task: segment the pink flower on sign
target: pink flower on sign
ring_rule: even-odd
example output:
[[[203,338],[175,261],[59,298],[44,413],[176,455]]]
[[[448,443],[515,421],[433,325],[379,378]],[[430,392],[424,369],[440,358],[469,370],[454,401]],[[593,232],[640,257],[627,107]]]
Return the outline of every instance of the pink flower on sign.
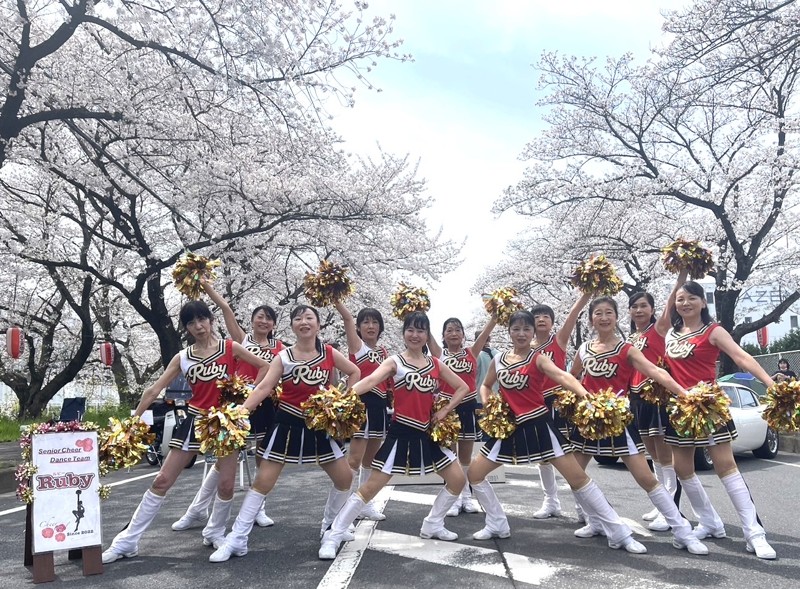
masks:
[[[54,532],[53,528],[47,527],[42,530],[42,536],[47,539],[53,538]]]
[[[82,449],[87,452],[91,452],[93,448],[93,443],[91,439],[87,438],[85,439],[81,439],[76,441],[76,446]]]
[[[66,535],[63,533],[57,533],[55,537],[56,541],[58,542],[62,542],[66,540]]]
[[[58,524],[55,528],[55,531],[60,533],[65,531],[66,529],[66,525],[62,524]]]

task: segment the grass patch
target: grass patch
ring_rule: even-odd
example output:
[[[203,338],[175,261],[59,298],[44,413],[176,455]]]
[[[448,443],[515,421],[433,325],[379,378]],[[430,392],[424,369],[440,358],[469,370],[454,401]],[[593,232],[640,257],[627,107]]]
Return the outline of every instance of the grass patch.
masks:
[[[21,425],[28,425],[34,423],[40,423],[53,418],[44,415],[40,418],[36,419],[28,419],[20,422],[15,419],[4,417],[0,417],[0,442],[15,442],[19,440]],[[124,407],[111,406],[97,409],[93,408],[87,409],[82,421],[89,421],[97,423],[100,427],[107,426],[109,417],[125,418],[130,416],[130,408]]]

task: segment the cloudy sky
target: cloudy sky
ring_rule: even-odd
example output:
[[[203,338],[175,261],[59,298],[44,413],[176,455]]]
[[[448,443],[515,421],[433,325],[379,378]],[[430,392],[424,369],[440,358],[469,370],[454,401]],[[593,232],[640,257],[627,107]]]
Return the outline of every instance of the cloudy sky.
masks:
[[[382,92],[358,91],[355,108],[335,113],[335,126],[353,152],[371,153],[379,143],[384,150],[418,159],[420,176],[426,179],[433,204],[427,214],[431,227],[442,227],[447,238],[466,242],[461,256],[466,262],[432,288],[431,316],[435,334],[445,317],[457,315],[466,323],[480,310],[480,298],[468,292],[483,269],[499,256],[508,237],[525,229],[525,222],[508,213],[495,220],[490,208],[503,189],[519,180],[525,164],[518,159],[527,141],[541,129],[541,112],[536,107],[538,75],[532,66],[544,50],[599,58],[631,52],[645,60],[650,48],[661,43],[661,10],[679,8],[686,3],[674,0],[565,0],[561,2],[529,0],[371,0],[369,10],[380,15],[396,14],[395,33],[404,40],[403,51],[413,55],[414,63],[381,62],[370,79]]]

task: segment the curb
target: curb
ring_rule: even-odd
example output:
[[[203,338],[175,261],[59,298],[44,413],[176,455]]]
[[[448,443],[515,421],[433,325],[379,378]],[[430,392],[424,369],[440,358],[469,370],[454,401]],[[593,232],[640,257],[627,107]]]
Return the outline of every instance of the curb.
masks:
[[[779,434],[779,449],[786,452],[800,454],[800,434]]]
[[[5,493],[14,492],[17,486],[14,474],[15,474],[16,466],[8,466],[0,465],[0,494]]]

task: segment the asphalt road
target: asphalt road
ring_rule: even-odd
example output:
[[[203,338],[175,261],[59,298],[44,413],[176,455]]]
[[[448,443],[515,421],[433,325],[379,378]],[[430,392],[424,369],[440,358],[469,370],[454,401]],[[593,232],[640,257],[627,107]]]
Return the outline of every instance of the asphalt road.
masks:
[[[602,538],[578,539],[571,534],[576,527],[573,504],[563,479],[561,498],[567,515],[543,521],[530,518],[542,500],[536,467],[510,467],[506,472],[507,482],[494,486],[509,515],[513,537],[489,542],[472,541],[471,534],[483,526],[483,514],[447,518],[447,527],[460,535],[456,543],[423,541],[416,534],[438,489],[437,485],[393,486],[378,497],[385,503],[386,522],[361,522],[355,541],[346,545],[335,562],[317,560],[319,521],[329,482],[320,469],[288,466],[268,501],[268,512],[277,522],[273,528],[255,529],[250,537],[249,554],[222,564],[210,564],[207,559],[212,550],[201,546],[200,531],[172,532],[169,525],[182,514],[199,484],[203,469],[201,463],[183,473],[158,517],[139,545],[140,557],[106,565],[104,575],[83,578],[79,564],[67,560],[66,553],[56,553],[57,585],[65,587],[105,587],[161,589],[194,587],[375,588],[427,587],[494,588],[545,586],[549,588],[637,588],[718,587],[722,588],[767,587],[777,589],[797,587],[800,576],[800,551],[797,498],[800,493],[800,455],[781,453],[773,462],[742,456],[738,461],[753,494],[770,541],[780,555],[777,561],[762,561],[747,553],[738,520],[718,478],[711,473],[701,473],[701,478],[726,525],[728,539],[707,541],[712,554],[702,558],[672,548],[669,534],[651,533],[641,526],[640,515],[652,507],[622,465],[611,467],[590,466],[590,472],[619,512],[637,530],[637,538],[649,548],[645,556],[610,550]],[[31,573],[23,566],[24,513],[12,494],[0,495],[0,589],[33,585]],[[129,473],[117,473],[109,479],[119,483],[103,506],[105,545],[124,526],[156,470],[143,464]],[[235,513],[244,493],[237,492]]]

